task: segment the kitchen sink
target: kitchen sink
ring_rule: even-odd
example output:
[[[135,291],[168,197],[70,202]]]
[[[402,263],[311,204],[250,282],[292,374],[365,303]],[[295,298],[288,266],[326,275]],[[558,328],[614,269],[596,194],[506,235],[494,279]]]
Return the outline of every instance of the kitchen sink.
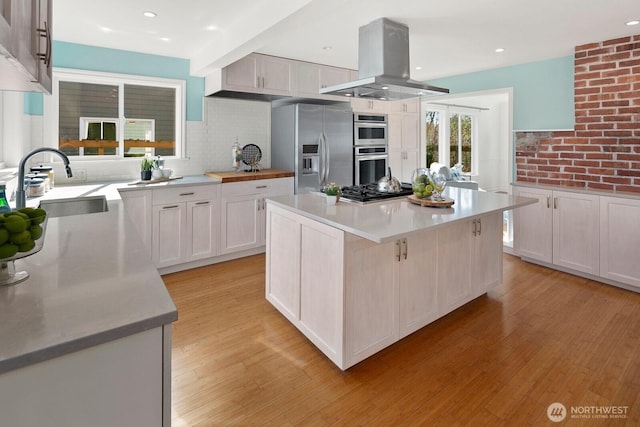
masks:
[[[105,195],[100,195],[98,196],[92,196],[69,198],[44,200],[40,201],[39,206],[47,212],[48,217],[58,217],[96,213],[105,212],[109,211]]]

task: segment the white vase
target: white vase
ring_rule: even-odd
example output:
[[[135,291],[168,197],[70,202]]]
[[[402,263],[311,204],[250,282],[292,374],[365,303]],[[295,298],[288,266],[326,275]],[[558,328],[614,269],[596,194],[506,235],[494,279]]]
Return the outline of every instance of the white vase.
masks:
[[[328,205],[335,205],[338,201],[340,196],[326,195],[326,200]]]

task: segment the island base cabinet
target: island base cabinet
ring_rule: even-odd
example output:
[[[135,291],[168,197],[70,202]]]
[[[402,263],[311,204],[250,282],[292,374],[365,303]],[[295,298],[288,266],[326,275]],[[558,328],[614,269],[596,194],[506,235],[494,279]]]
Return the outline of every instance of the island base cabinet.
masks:
[[[484,293],[502,280],[501,212],[486,215],[471,221],[464,221],[434,230],[421,231],[392,241],[377,243],[337,229],[268,202],[267,213],[266,299],[342,370],[350,367]]]
[[[344,233],[338,230],[301,217],[296,216],[285,210],[269,206],[267,214],[266,298],[338,366],[342,367],[343,341],[343,243]]]
[[[4,373],[0,375],[0,412],[2,425],[21,426],[109,427],[114,426],[170,426],[170,364],[168,370],[165,365],[170,362],[170,326],[157,328]],[[169,348],[165,344],[167,333],[164,328],[169,328]]]

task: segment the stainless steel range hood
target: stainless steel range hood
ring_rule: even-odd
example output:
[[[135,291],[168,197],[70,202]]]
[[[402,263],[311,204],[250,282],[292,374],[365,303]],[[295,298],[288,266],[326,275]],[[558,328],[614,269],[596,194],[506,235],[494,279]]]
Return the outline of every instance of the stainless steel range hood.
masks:
[[[321,89],[320,94],[338,95],[386,100],[395,100],[426,96],[440,95],[449,93],[448,89],[432,86],[410,79],[409,46],[409,35],[407,26],[390,20],[386,18],[381,18],[359,28],[359,76],[358,80]]]

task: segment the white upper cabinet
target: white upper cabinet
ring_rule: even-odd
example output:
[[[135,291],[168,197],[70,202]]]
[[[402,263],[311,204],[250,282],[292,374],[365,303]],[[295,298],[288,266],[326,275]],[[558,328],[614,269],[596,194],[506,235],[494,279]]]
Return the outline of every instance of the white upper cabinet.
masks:
[[[323,98],[341,100],[343,97],[328,95],[323,95],[319,93],[320,89],[343,83],[350,81],[350,70],[346,69],[305,62],[299,62],[297,66],[298,85],[297,92],[299,96],[319,98]]]
[[[255,54],[251,54],[225,67],[222,71],[222,89],[243,91],[255,93],[268,93],[288,95],[292,92],[293,72],[293,66],[292,61],[281,58],[264,55]]]
[[[19,0],[3,0],[0,4],[0,76],[0,90],[7,90],[51,92],[51,66],[52,44],[51,0],[39,0],[35,1]]]

